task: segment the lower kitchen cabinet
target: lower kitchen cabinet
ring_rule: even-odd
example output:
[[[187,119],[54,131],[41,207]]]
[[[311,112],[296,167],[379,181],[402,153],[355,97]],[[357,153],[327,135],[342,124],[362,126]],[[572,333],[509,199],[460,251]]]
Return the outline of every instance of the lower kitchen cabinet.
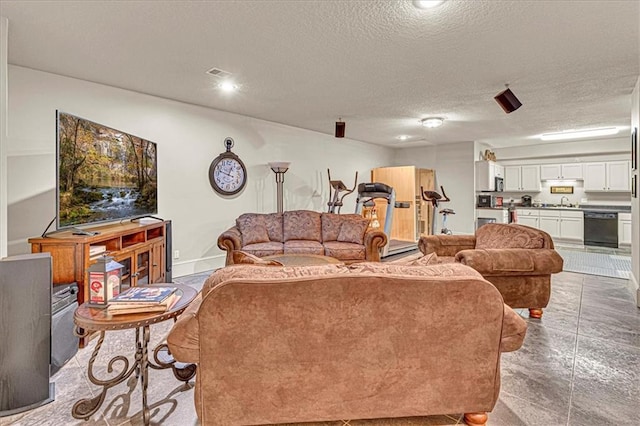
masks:
[[[618,213],[618,241],[619,245],[621,244],[630,245],[632,242],[632,228],[631,213]]]
[[[584,226],[583,211],[551,210],[518,209],[517,211],[519,224],[530,226],[540,229],[546,232],[553,238],[558,238],[582,242],[584,239]]]

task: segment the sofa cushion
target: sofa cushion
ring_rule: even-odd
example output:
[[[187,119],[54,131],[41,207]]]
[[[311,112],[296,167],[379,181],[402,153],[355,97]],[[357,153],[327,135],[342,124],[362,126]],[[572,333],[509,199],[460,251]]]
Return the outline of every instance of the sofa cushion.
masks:
[[[242,215],[236,219],[236,225],[241,234],[242,242],[242,246],[258,243],[269,242],[269,235],[268,235],[264,215],[260,214],[249,213]]]
[[[250,244],[242,247],[242,251],[243,251],[258,257],[262,257],[279,254],[283,254],[284,250],[283,243],[277,242],[266,242],[264,243],[260,243]]]
[[[359,221],[363,220],[363,216],[356,214],[344,214],[322,213],[321,217],[322,237],[322,242],[333,241],[337,241],[342,224],[348,221]]]
[[[332,257],[341,260],[365,260],[365,249],[364,245],[344,242],[332,241],[326,241],[324,244],[324,255]]]
[[[322,241],[321,232],[321,214],[318,212],[305,210],[285,211],[283,221],[284,241],[286,242],[290,240],[305,240],[321,242]]]
[[[341,226],[339,234],[338,233],[337,241],[358,244],[364,244],[364,236],[369,224],[369,220],[362,218],[358,220],[351,220],[343,222]]]
[[[265,224],[266,226],[270,241],[280,242],[284,242],[283,231],[283,213],[271,213],[264,215]]]
[[[311,254],[324,255],[324,248],[322,244],[317,241],[303,240],[289,240],[284,243],[284,253],[307,254]]]
[[[232,255],[234,264],[255,264],[277,266],[282,266],[282,263],[275,260],[265,260],[261,258],[244,251],[235,250]]]
[[[438,258],[437,253],[433,252],[426,255],[413,259],[403,262],[401,258],[393,263],[398,264],[402,264],[412,266],[426,266],[431,265],[438,264]]]
[[[514,248],[537,249],[545,248],[545,237],[543,232],[529,227],[517,225],[491,224],[486,224],[476,231],[476,249],[501,249]]]

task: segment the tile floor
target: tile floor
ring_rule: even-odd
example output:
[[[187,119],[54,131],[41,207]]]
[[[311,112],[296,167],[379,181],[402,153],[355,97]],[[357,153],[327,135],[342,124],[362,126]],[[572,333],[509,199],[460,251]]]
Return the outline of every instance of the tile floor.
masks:
[[[636,308],[627,280],[566,272],[553,276],[551,301],[541,320],[528,319],[528,310],[517,310],[528,322],[529,326],[524,345],[520,350],[502,355],[502,386],[499,400],[489,418],[489,425],[517,426],[522,425],[548,426],[561,425],[638,425],[638,407],[640,403],[640,309]],[[26,413],[0,419],[0,425],[142,425],[140,409],[141,391],[134,383],[123,383],[110,390],[100,411],[87,422],[73,419],[69,413],[76,399],[96,394],[97,387],[90,384],[86,376],[86,368],[95,340],[87,348],[83,349],[52,378],[56,387],[56,401]],[[183,426],[198,424],[193,405],[193,385],[176,381],[169,370],[150,370],[149,400],[152,408],[152,424]],[[460,413],[422,418],[328,422],[321,425],[454,425],[462,423]],[[99,373],[106,374],[106,361],[114,354],[133,348],[133,333],[129,331],[108,333],[101,355],[95,364],[104,366]],[[151,337],[153,346],[168,332],[171,321],[152,326]],[[178,278],[174,281],[199,287],[208,274]]]

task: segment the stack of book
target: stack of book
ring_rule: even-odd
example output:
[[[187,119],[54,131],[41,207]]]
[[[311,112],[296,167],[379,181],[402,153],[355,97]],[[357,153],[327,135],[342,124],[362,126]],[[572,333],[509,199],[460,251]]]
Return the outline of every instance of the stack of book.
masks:
[[[112,315],[140,313],[163,312],[171,308],[178,300],[179,296],[176,292],[176,288],[172,287],[153,286],[153,287],[142,286],[138,287],[132,287],[128,289],[109,300],[109,304],[107,308],[107,312]]]

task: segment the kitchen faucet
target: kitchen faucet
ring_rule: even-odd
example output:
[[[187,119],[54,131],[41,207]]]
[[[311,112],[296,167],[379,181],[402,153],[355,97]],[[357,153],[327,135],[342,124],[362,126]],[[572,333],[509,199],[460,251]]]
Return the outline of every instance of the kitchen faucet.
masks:
[[[560,202],[560,206],[563,207],[564,205],[564,201],[566,198],[567,203],[570,204],[569,201],[568,197],[564,196],[562,196]]]

